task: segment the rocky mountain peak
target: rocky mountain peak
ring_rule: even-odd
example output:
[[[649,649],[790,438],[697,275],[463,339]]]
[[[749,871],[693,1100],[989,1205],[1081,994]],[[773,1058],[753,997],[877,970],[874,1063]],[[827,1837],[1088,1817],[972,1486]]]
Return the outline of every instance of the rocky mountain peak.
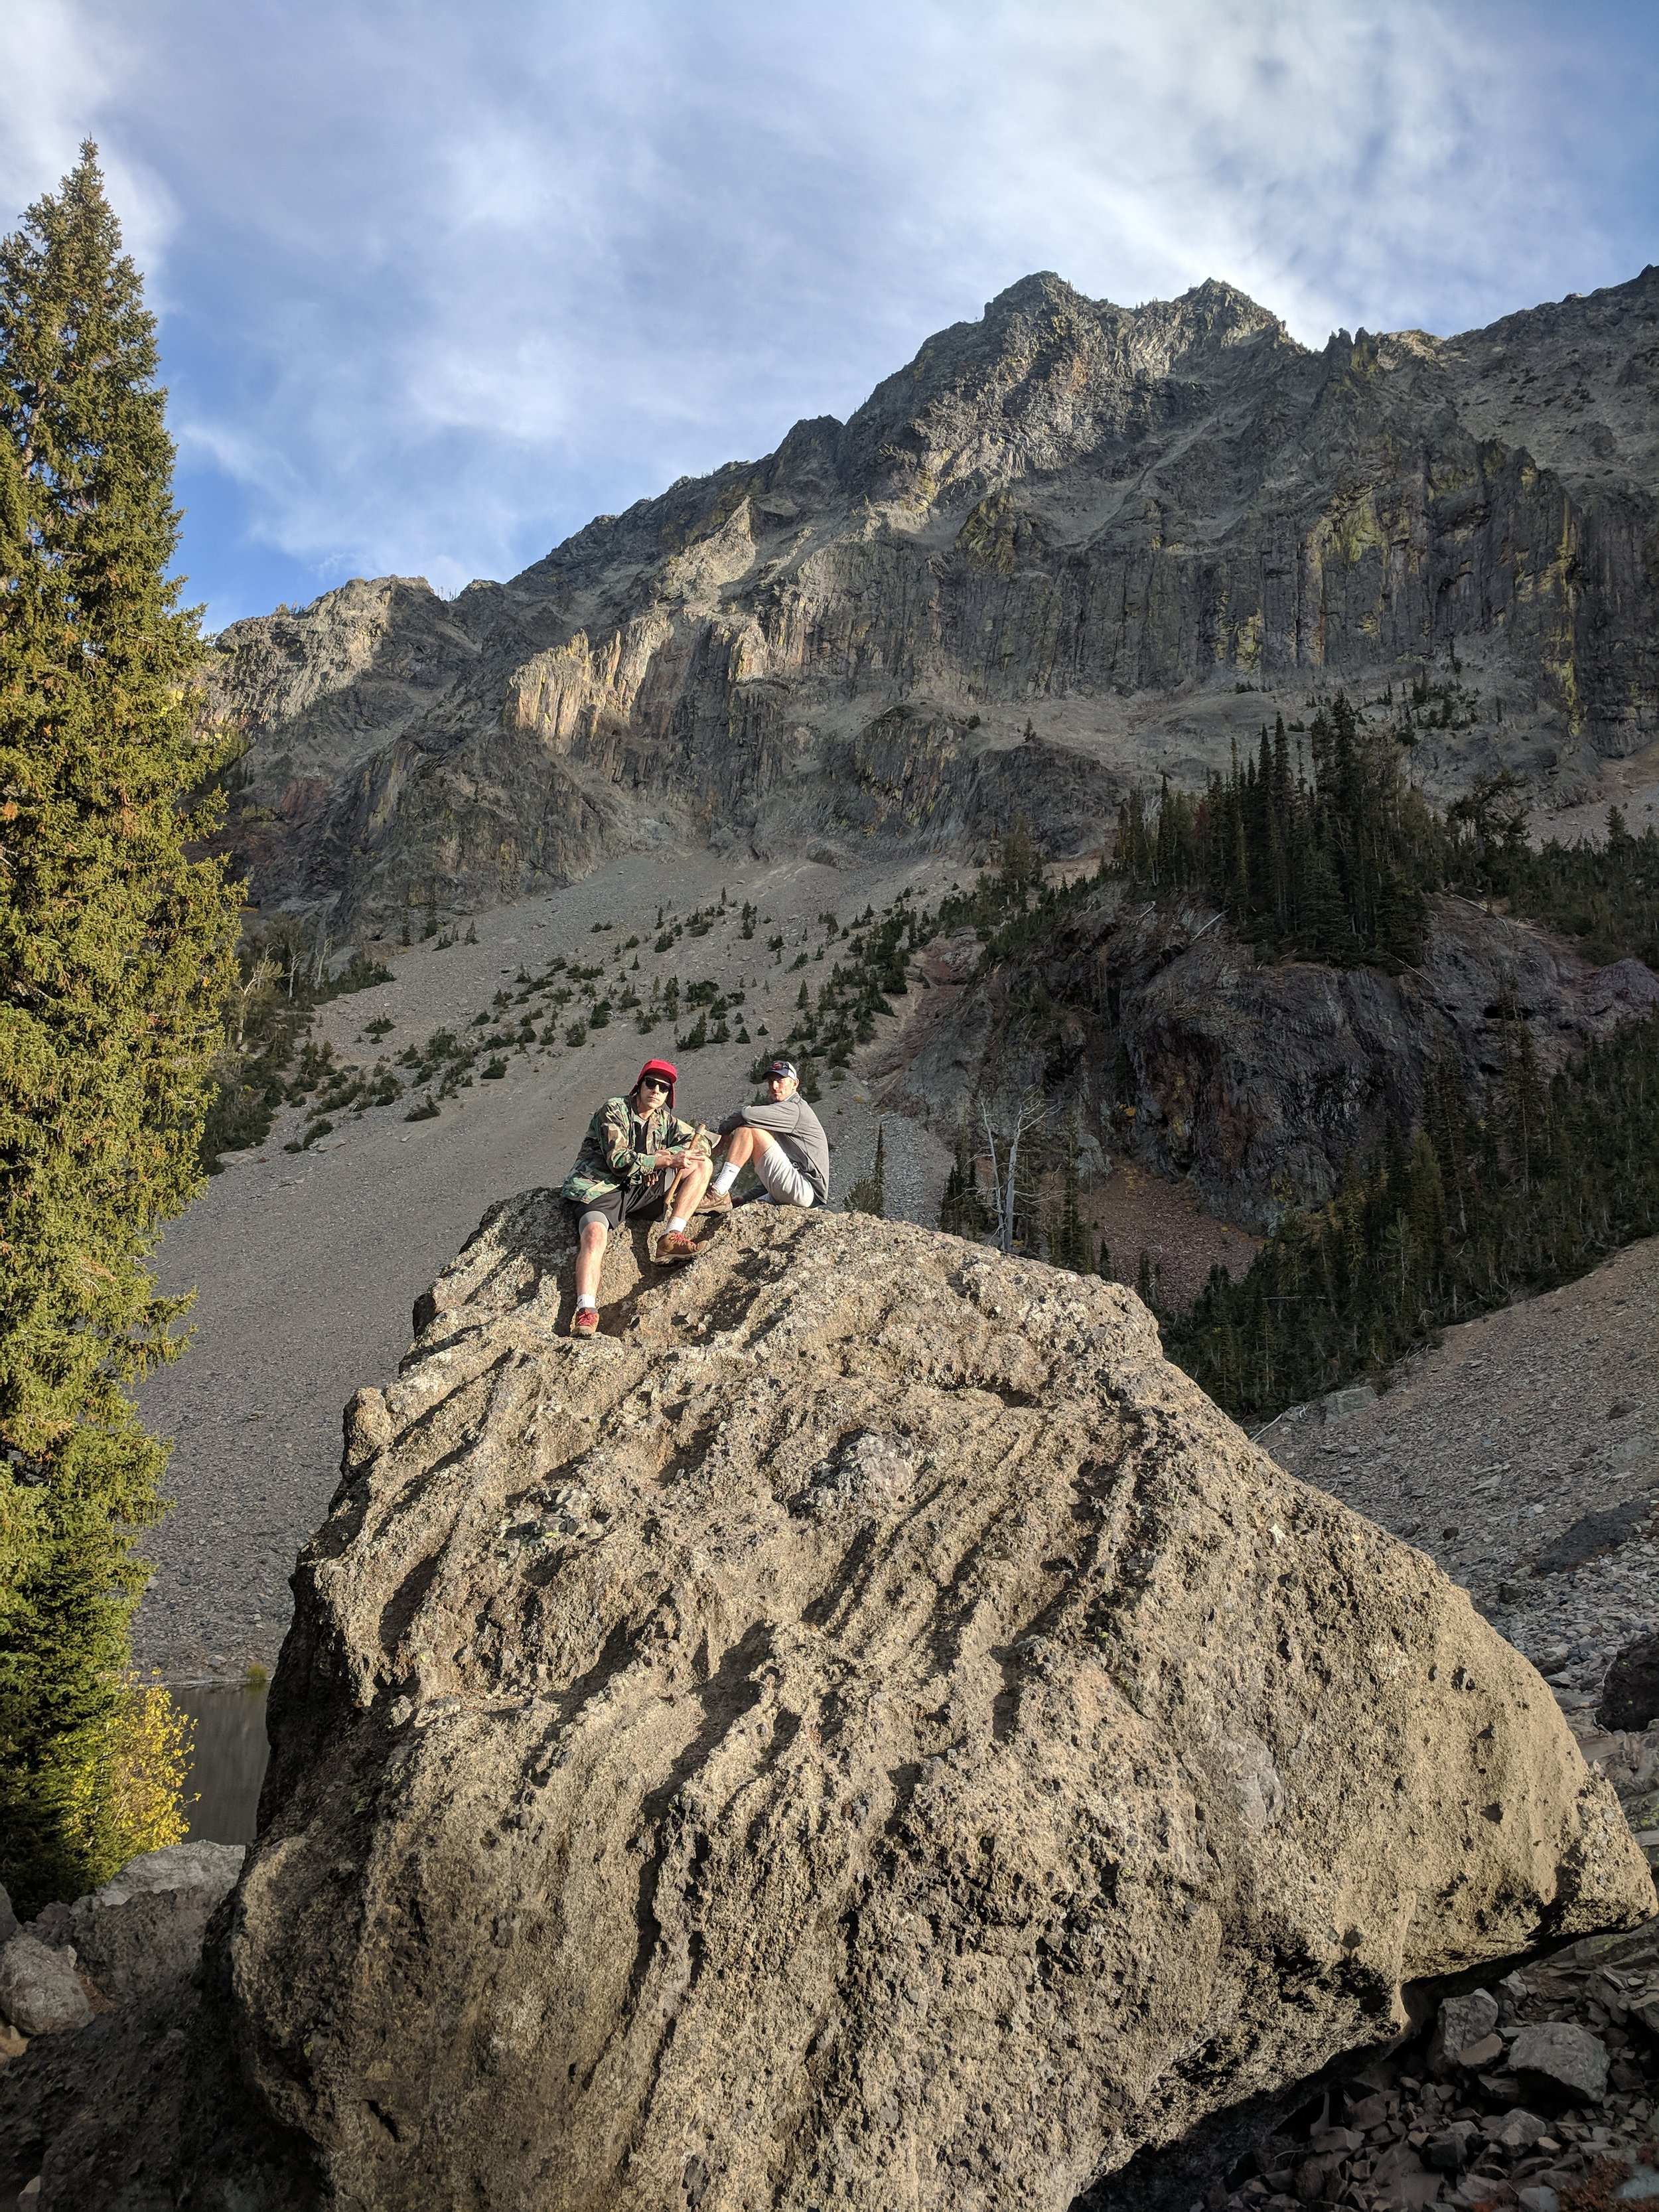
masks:
[[[800,421],[770,455],[733,463],[586,526],[505,586],[476,586],[447,606],[422,586],[363,583],[226,632],[214,673],[213,701],[249,738],[229,839],[261,898],[333,908],[337,929],[388,929],[414,907],[448,916],[565,878],[636,840],[714,834],[761,851],[856,840],[975,843],[1024,814],[1051,853],[1090,848],[1129,783],[1198,782],[1274,708],[1294,720],[1318,692],[1380,696],[1425,682],[1445,692],[1446,711],[1412,761],[1413,778],[1443,800],[1499,767],[1529,778],[1541,811],[1609,789],[1602,762],[1640,751],[1659,732],[1659,273],[1453,338],[1341,332],[1315,353],[1243,292],[1217,279],[1132,309],[1088,299],[1053,272],[1035,272],[931,339],[849,417]],[[1049,744],[1040,756],[1012,750],[1034,717]]]
[[[1176,300],[1129,309],[1088,299],[1051,271],[1024,277],[988,303],[980,321],[955,325],[928,340],[910,364],[882,384],[848,424],[847,442],[854,483],[871,497],[936,501],[965,490],[981,492],[1030,473],[1054,473],[1120,440],[1131,425],[1190,411],[1194,386],[1237,381],[1242,369],[1234,350],[1255,339],[1292,343],[1280,322],[1235,289],[1211,279]]]

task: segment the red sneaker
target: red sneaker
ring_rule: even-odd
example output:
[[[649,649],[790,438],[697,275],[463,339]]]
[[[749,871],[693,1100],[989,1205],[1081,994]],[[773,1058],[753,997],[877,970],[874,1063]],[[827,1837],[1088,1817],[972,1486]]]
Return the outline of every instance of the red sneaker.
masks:
[[[592,1307],[578,1307],[574,1313],[569,1324],[569,1334],[574,1337],[592,1337],[597,1334],[599,1326],[597,1310]]]
[[[689,1261],[696,1257],[700,1249],[685,1231],[665,1231],[658,1240],[654,1255],[656,1261],[662,1264]]]

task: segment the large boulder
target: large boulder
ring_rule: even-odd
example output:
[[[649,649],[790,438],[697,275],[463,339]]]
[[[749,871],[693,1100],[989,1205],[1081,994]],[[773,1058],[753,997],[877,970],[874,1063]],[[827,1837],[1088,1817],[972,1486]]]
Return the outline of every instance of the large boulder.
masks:
[[[246,1847],[194,1839],[147,1853],[129,1861],[108,1883],[70,1907],[70,1935],[80,1960],[106,1996],[121,2001],[166,1983],[198,1963],[208,1920],[239,1877]]]
[[[661,2207],[1062,2208],[1136,2151],[1401,2026],[1403,1984],[1651,1911],[1652,1881],[1605,1779],[1586,1768],[1547,1687],[1425,1557],[1284,1473],[1162,1358],[1153,1321],[1129,1292],[900,1224],[754,1208],[732,1217],[693,1267],[649,1278],[618,1239],[604,1335],[570,1341],[565,1210],[545,1192],[499,1208],[421,1310],[425,1330],[393,1389],[353,1401],[341,1491],[296,1575],[297,1614],[272,1692],[273,1769],[222,1955],[242,2064],[272,2118],[312,2143],[337,2203],[661,2212]]]

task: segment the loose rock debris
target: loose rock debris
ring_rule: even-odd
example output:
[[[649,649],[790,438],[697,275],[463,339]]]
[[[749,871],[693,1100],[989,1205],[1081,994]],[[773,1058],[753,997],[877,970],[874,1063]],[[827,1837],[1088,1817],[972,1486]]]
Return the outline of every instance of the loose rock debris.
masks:
[[[1441,2003],[1433,2021],[1396,2051],[1328,2072],[1301,2111],[1210,2186],[1194,2212],[1292,2212],[1313,2203],[1356,2208],[1358,2212],[1409,2212],[1441,2205],[1451,2211],[1608,2212],[1613,2204],[1659,2197],[1659,2143],[1655,2141],[1659,2090],[1659,1917],[1626,1935],[1589,1938]],[[1134,2201],[1128,2174],[1099,2207]]]

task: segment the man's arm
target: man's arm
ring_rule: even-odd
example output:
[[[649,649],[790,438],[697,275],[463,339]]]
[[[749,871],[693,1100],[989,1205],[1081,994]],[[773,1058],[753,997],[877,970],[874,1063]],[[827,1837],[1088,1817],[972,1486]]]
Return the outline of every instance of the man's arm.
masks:
[[[720,1123],[720,1131],[724,1136],[738,1126],[744,1125],[761,1128],[774,1135],[787,1135],[794,1133],[800,1125],[800,1110],[797,1100],[792,1097],[782,1101],[742,1106]]]

